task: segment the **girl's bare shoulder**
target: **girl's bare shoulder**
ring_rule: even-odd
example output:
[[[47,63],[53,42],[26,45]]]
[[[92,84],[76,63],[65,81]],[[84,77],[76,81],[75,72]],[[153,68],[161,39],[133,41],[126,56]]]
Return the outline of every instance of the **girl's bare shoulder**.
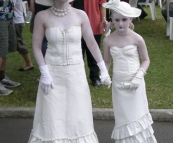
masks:
[[[134,36],[133,37],[137,39],[135,40],[140,40],[138,41],[143,40],[143,37],[139,34],[134,31],[132,31],[132,35],[130,36]]]

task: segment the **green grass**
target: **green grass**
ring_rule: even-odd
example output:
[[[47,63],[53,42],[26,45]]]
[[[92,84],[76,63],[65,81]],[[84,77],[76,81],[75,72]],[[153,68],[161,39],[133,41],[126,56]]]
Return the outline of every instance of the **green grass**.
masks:
[[[140,21],[135,19],[133,22],[135,26],[135,31],[141,35],[142,35],[146,42],[151,63],[149,68],[145,77],[147,93],[149,105],[149,108],[156,108],[154,109],[165,108],[163,109],[173,108],[173,69],[172,65],[173,57],[173,41],[170,41],[166,34],[166,23],[161,15],[161,9],[157,5],[157,19],[154,21],[151,20],[151,16],[150,12],[149,7],[143,7],[149,15],[144,19]],[[24,65],[24,62],[21,56],[17,52],[9,54],[7,60],[6,73],[12,80],[20,82],[21,86],[12,90],[14,90],[13,94],[4,97],[0,96],[0,106],[2,107],[6,106],[15,107],[31,107],[35,106],[36,96],[38,83],[35,82],[37,77],[39,76],[39,71],[34,59],[32,52],[31,43],[31,34],[29,31],[29,25],[26,24],[23,33],[27,46],[28,46],[35,69],[33,71],[21,72],[17,71],[18,68]],[[103,86],[98,88],[90,85],[90,81],[88,77],[88,80],[90,87],[92,99],[92,103],[94,108],[112,108],[111,93],[111,89],[107,89],[107,88]],[[86,66],[87,78],[88,76],[88,67]],[[110,70],[110,75],[112,75],[112,70]]]

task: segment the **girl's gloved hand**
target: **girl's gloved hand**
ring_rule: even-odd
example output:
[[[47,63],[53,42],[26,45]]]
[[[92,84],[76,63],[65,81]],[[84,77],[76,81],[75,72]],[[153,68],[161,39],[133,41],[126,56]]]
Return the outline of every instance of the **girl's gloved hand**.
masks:
[[[130,84],[130,90],[136,90],[139,86],[143,78],[146,73],[143,69],[144,68],[140,68],[135,76],[132,80]]]

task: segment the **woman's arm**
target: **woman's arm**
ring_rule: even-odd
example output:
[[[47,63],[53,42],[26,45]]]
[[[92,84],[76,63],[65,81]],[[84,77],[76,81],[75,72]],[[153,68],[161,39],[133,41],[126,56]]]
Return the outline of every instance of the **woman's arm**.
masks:
[[[86,14],[87,13],[82,12],[81,14],[82,26],[82,35],[86,43],[88,48],[93,56],[97,62],[97,64],[100,70],[101,74],[100,79],[101,77],[101,83],[107,85],[108,87],[108,89],[111,85],[111,81],[110,77],[108,73],[108,71],[103,60],[102,55],[98,46],[98,45],[95,40],[90,24],[89,20]]]
[[[34,22],[34,27],[32,39],[32,43],[33,51],[36,61],[39,66],[44,65],[45,65],[45,63],[41,49],[43,37],[44,37],[44,31],[43,16],[44,16],[43,12],[39,12],[36,16]]]
[[[102,61],[103,61],[103,59],[99,48],[98,45],[95,40],[90,24],[88,17],[85,12],[82,12],[81,10],[81,14],[80,16],[82,20],[82,35],[86,43],[88,48],[97,62],[98,63]]]
[[[53,81],[49,71],[49,69],[45,62],[41,49],[43,39],[44,35],[45,28],[44,27],[44,19],[48,19],[47,18],[47,17],[45,18],[45,15],[43,11],[37,13],[34,21],[34,25],[33,36],[32,40],[33,46],[32,44],[34,56],[39,67],[40,72],[41,74],[40,81],[40,85],[42,90],[44,94],[48,94],[53,87]]]

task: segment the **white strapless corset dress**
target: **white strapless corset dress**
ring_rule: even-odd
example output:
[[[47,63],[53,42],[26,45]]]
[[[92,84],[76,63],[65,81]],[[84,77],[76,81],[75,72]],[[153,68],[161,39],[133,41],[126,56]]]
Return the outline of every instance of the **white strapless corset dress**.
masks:
[[[153,123],[152,118],[149,112],[148,108],[148,104],[144,79],[142,79],[142,81],[138,89],[133,91],[121,88],[121,82],[130,83],[132,79],[135,75],[140,67],[140,63],[137,46],[133,45],[130,45],[122,48],[115,47],[115,46],[110,48],[110,52],[113,59],[113,68],[112,89],[112,93],[113,107],[115,119],[115,126],[112,134],[112,138],[115,139],[115,143],[155,143],[157,142],[153,134],[154,132],[151,125]]]
[[[87,82],[82,55],[81,46],[81,26],[72,26],[65,31],[60,29],[57,27],[53,27],[46,29],[46,35],[48,42],[48,47],[45,58],[46,64],[48,65],[50,73],[53,79],[54,87],[47,96],[42,91],[39,84],[34,120],[33,127],[30,137],[29,143],[99,143],[93,127],[93,121],[91,100],[89,87]]]

